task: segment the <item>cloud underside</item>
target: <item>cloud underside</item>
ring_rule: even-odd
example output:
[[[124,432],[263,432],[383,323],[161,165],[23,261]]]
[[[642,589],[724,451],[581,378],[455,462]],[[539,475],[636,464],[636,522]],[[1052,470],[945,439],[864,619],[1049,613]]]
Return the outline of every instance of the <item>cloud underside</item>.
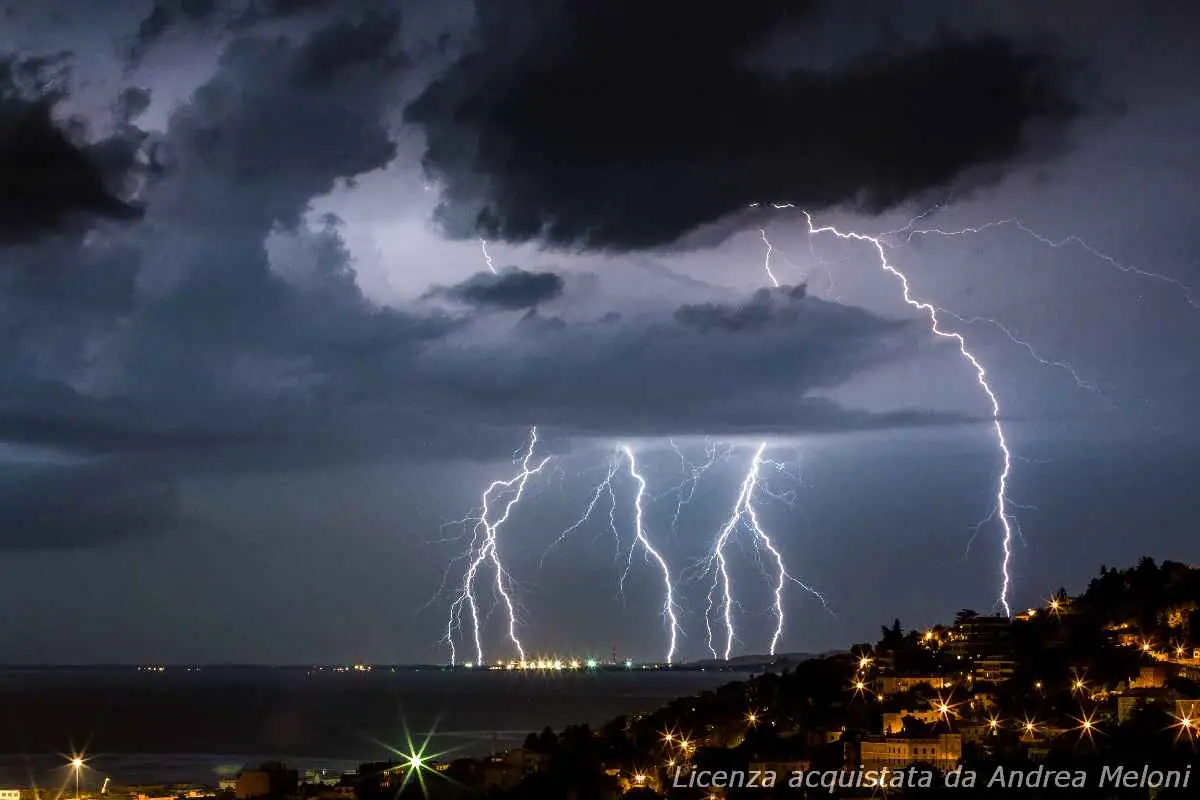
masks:
[[[9,475],[0,469],[0,550],[52,550],[108,545],[118,541],[159,536],[177,531],[185,524],[174,485],[160,477],[147,474],[140,466],[117,462],[43,469],[24,474]]]
[[[820,3],[773,0],[731,13],[717,5],[573,0],[552,4],[525,0],[519,13],[477,2],[478,24],[468,52],[409,106],[405,115],[427,133],[425,168],[444,188],[436,217],[448,235],[515,241],[541,240],[559,246],[625,251],[666,245],[753,202],[791,201],[814,210],[845,204],[876,212],[949,186],[962,191],[1024,158],[1059,147],[1063,126],[1076,111],[1063,86],[1063,63],[1051,53],[1021,47],[1000,37],[942,37],[930,43],[861,55],[835,71],[789,70],[775,75],[746,66],[757,45],[778,26],[799,25],[815,15]]]
[[[337,219],[309,220],[310,203],[344,181],[384,167],[394,159],[395,88],[411,66],[399,47],[400,17],[370,9],[334,16],[299,33],[258,35],[247,21],[227,42],[214,75],[171,113],[166,130],[150,138],[134,124],[149,100],[143,91],[118,97],[118,127],[99,143],[79,144],[46,115],[60,97],[7,94],[0,106],[0,157],[11,158],[13,140],[61,160],[62,168],[21,173],[20,196],[34,199],[20,219],[11,206],[0,207],[0,437],[96,455],[150,453],[166,475],[185,462],[287,464],[394,454],[491,456],[509,451],[516,428],[537,423],[564,435],[787,434],[955,422],[939,415],[851,412],[816,398],[849,378],[913,352],[920,338],[909,327],[787,287],[656,311],[598,308],[563,316],[553,310],[572,286],[553,273],[510,269],[431,290],[428,297],[453,302],[384,308],[363,296]],[[734,194],[770,195],[778,166],[800,152],[770,125],[761,149],[740,150],[748,105],[689,141],[678,126],[659,131],[660,110],[592,152],[606,132],[570,141],[583,113],[573,98],[596,42],[573,38],[561,71],[568,117],[540,133],[525,131],[550,90],[545,80],[517,88],[512,70],[481,76],[469,55],[418,101],[409,114],[430,131],[430,167],[445,167],[448,208],[457,207],[465,178],[438,156],[463,131],[438,128],[463,103],[501,81],[501,105],[458,115],[465,127],[493,117],[510,150],[495,161],[493,131],[471,128],[480,159],[469,160],[510,210],[506,238],[524,238],[525,222],[556,208],[550,240],[622,248],[661,243],[729,208]],[[95,541],[166,525],[175,505],[170,493],[143,473],[118,473],[114,483],[75,467],[49,477],[0,479],[15,537],[8,546]],[[950,174],[978,156],[978,147],[930,168],[901,158],[872,185],[885,200]],[[736,54],[708,21],[682,64],[711,48],[715,62],[698,74],[717,100],[733,88],[765,91],[749,73],[731,84],[724,61]],[[67,510],[35,509],[32,498],[72,493],[97,499],[77,505],[78,513],[112,522],[86,531]],[[1002,131],[991,147],[1003,156],[1002,114],[1018,101],[999,69],[991,119]],[[830,158],[858,176],[874,175],[882,154],[857,164],[851,135]],[[1009,50],[962,45],[961,59],[1008,65]],[[662,22],[654,11],[646,30],[630,38],[630,58],[639,59]],[[630,98],[635,111],[649,89],[682,76],[650,74]],[[664,105],[682,124],[698,111],[687,96]],[[660,188],[689,195],[677,209],[660,207],[656,194]],[[610,110],[613,89],[594,85],[595,114]],[[629,88],[633,67],[617,65],[611,77],[615,89]],[[595,21],[599,32],[615,24],[619,4]],[[536,150],[563,171],[557,178],[531,155]],[[863,67],[855,85],[865,87],[879,69]],[[104,499],[127,497],[131,518]],[[828,172],[809,175],[809,187],[833,180]],[[945,56],[928,56],[935,79]],[[944,137],[972,136],[952,126]],[[495,24],[485,9],[481,32]],[[577,24],[569,6],[563,25]]]
[[[426,294],[426,298],[440,297],[479,308],[493,308],[505,310],[525,310],[553,300],[560,296],[564,289],[564,281],[558,274],[550,272],[530,272],[513,266],[495,274],[486,272],[479,273],[465,281],[451,287],[435,287]]]

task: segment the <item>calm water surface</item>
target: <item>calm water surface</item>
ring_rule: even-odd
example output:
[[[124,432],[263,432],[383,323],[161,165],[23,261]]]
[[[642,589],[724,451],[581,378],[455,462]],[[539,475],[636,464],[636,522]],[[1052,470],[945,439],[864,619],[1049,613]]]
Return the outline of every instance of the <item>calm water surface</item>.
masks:
[[[418,741],[430,737],[431,750],[475,754],[520,743],[530,731],[582,722],[598,725],[617,715],[651,710],[676,697],[692,694],[748,676],[725,672],[660,672],[530,673],[443,671],[350,673],[253,670],[164,671],[55,671],[0,672],[0,779],[4,786],[60,785],[69,779],[62,754],[85,749],[90,758],[84,786],[109,776],[116,785],[157,780],[215,782],[218,775],[267,758],[282,758],[298,768],[350,769],[361,761],[387,759],[387,745],[403,745],[406,731]]]

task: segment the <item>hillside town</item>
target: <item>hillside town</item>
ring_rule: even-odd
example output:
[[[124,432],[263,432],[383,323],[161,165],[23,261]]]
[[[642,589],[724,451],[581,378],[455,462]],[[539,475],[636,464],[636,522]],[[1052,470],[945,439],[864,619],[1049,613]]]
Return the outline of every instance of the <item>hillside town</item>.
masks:
[[[130,800],[168,800],[216,795],[230,799],[391,800],[410,797],[611,800],[618,798],[859,797],[879,796],[924,797],[970,785],[972,796],[1037,797],[1072,787],[1084,796],[1168,798],[1194,796],[1200,775],[1192,776],[1200,714],[1200,571],[1184,564],[1144,559],[1131,569],[1103,569],[1079,595],[1056,590],[1040,605],[1009,617],[960,610],[951,621],[923,629],[907,629],[899,619],[882,627],[879,641],[672,701],[655,711],[612,719],[596,729],[583,725],[531,733],[522,746],[487,757],[448,759],[414,746],[391,762],[364,764],[350,774],[300,773],[279,762],[245,770],[216,787],[127,787],[106,792]],[[21,793],[0,800],[28,800]]]

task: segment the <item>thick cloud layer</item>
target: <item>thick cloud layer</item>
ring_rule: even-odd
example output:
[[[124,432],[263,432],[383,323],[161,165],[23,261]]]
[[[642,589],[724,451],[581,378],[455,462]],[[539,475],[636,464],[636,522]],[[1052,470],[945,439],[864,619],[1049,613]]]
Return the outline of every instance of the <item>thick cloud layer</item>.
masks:
[[[333,0],[250,0],[246,2],[228,2],[224,0],[154,0],[150,12],[144,17],[127,45],[126,56],[130,66],[134,66],[155,46],[167,38],[174,29],[207,29],[219,32],[249,28],[257,23],[288,18],[325,10],[339,4]]]
[[[128,220],[139,218],[143,210],[118,196],[125,177],[132,167],[139,142],[136,137],[115,137],[88,146],[77,143],[51,116],[63,95],[60,86],[62,61],[57,59],[19,59],[0,56],[0,245],[26,243],[97,218]],[[128,109],[128,119],[136,115],[136,109]]]
[[[124,539],[164,535],[181,526],[177,493],[171,484],[146,472],[140,465],[101,462],[13,475],[0,471],[0,550],[46,550],[101,545]]]
[[[472,49],[408,107],[406,118],[425,127],[428,143],[424,166],[445,188],[437,219],[450,235],[522,242],[540,238],[557,245],[628,251],[667,244],[754,201],[791,200],[814,210],[843,203],[878,211],[942,187],[979,179],[978,166],[1009,162],[1033,148],[1055,144],[1058,125],[1073,113],[1055,57],[996,37],[958,38],[947,35],[925,45],[870,52],[832,71],[785,70],[780,76],[751,68],[747,62],[763,39],[782,23],[802,24],[818,4],[773,0],[729,10],[719,5],[639,1],[546,3],[529,0],[516,9],[480,1]],[[1040,123],[1038,141],[1029,141],[1032,123]]]
[[[127,87],[114,105],[119,135],[104,146],[128,162],[145,162],[137,195],[146,212],[136,222],[9,249],[0,282],[0,437],[96,455],[152,457],[164,476],[198,465],[322,463],[383,455],[493,455],[532,422],[553,434],[640,435],[851,429],[946,422],[934,416],[851,413],[811,395],[915,348],[910,330],[861,310],[806,297],[803,287],[764,291],[739,301],[714,288],[711,304],[681,307],[662,301],[632,315],[563,296],[573,287],[557,274],[510,269],[429,292],[455,302],[452,313],[425,302],[402,308],[376,305],[363,295],[337,217],[313,218],[310,203],[342,183],[389,165],[398,151],[388,118],[409,64],[399,51],[400,18],[391,14],[356,11],[290,35],[237,35],[227,43],[213,76],[172,112],[165,130],[150,138],[133,126],[150,101],[145,91]],[[32,520],[19,542],[90,543],[162,523],[173,507],[143,473],[114,473],[133,512],[144,496],[147,516],[117,520],[109,533],[84,535],[72,516],[33,509],[28,481],[0,485]],[[45,473],[47,497],[61,484],[84,497],[94,484],[89,473]],[[518,319],[494,310],[526,311]]]
[[[554,299],[563,293],[564,282],[560,275],[550,272],[531,272],[512,267],[495,274],[487,272],[478,273],[465,281],[450,287],[437,287],[427,294],[432,297],[443,297],[463,303],[483,308],[491,307],[508,310],[518,310],[529,309]]]

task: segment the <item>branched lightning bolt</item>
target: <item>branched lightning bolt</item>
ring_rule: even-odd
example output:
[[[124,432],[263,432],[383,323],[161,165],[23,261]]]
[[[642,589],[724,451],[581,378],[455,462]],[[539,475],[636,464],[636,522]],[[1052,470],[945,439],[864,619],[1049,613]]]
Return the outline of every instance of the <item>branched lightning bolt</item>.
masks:
[[[972,325],[982,323],[990,325],[996,329],[1011,342],[1021,347],[1036,361],[1046,367],[1060,369],[1071,377],[1078,388],[1095,394],[1110,405],[1114,405],[1097,384],[1083,379],[1074,365],[1068,362],[1060,360],[1052,360],[1042,356],[1029,342],[1020,338],[1009,328],[993,318],[978,316],[964,317],[940,307],[938,311],[957,320],[965,325]]]
[[[880,268],[897,279],[902,286],[904,302],[928,315],[931,331],[937,336],[955,341],[962,356],[975,370],[978,382],[991,406],[991,419],[994,433],[1002,458],[1002,467],[997,482],[994,511],[1002,526],[1002,547],[1000,604],[1007,615],[1012,615],[1008,597],[1011,580],[1010,569],[1014,523],[1008,512],[1008,482],[1010,477],[1012,457],[1003,428],[999,401],[988,380],[985,368],[967,347],[965,338],[959,333],[941,328],[938,308],[930,303],[913,298],[908,278],[888,260],[887,249],[882,237],[852,232],[844,232],[832,226],[815,227],[811,215],[802,209],[809,235],[830,234],[840,239],[870,243],[877,252]],[[796,208],[793,203],[777,203],[772,206],[777,209]]]
[[[549,545],[540,560],[539,567],[544,564],[546,558],[552,550],[568,538],[570,534],[584,525],[590,519],[602,496],[606,494],[609,499],[609,508],[608,519],[609,527],[616,541],[618,557],[622,548],[620,535],[616,525],[616,497],[612,483],[619,469],[619,460],[613,457],[608,466],[606,475],[602,481],[594,487],[593,493],[582,515],[570,526],[563,531],[556,540]]]
[[[446,638],[451,650],[450,659],[451,664],[458,662],[454,636],[455,631],[461,629],[462,608],[466,604],[470,613],[477,664],[485,663],[481,637],[481,623],[479,603],[475,594],[475,582],[480,569],[487,561],[492,566],[495,578],[495,590],[507,610],[508,635],[522,664],[526,659],[523,647],[517,635],[517,619],[516,608],[507,584],[509,576],[498,553],[497,533],[521,499],[530,478],[541,471],[550,460],[548,456],[533,464],[533,454],[538,440],[536,427],[531,427],[527,447],[517,453],[521,471],[509,479],[493,481],[481,495],[481,503],[477,513],[463,521],[475,521],[471,543],[467,552],[470,562],[464,574],[461,591],[450,607]],[[493,520],[493,503],[502,502],[502,511]]]
[[[812,594],[828,609],[827,603],[821,594],[789,574],[784,564],[782,555],[761,524],[755,504],[756,492],[760,490],[761,467],[767,462],[762,458],[767,446],[765,442],[758,445],[748,470],[740,486],[732,513],[723,526],[708,559],[709,571],[713,571],[713,582],[707,596],[708,604],[705,614],[707,645],[714,658],[729,659],[735,634],[732,615],[733,595],[725,549],[738,525],[743,523],[753,535],[756,551],[761,545],[770,555],[776,567],[773,608],[776,624],[769,646],[769,654],[774,656],[785,625],[783,590],[787,581],[793,581]],[[720,592],[720,613],[725,631],[725,642],[723,656],[719,656],[714,645],[711,619],[714,609],[714,595]]]
[[[653,560],[661,570],[664,586],[663,617],[669,628],[669,644],[665,659],[668,665],[673,664],[679,630],[679,625],[674,594],[674,581],[667,563],[663,556],[654,548],[646,534],[644,520],[644,499],[647,486],[647,482],[638,469],[633,448],[627,445],[621,448],[628,462],[629,473],[637,485],[634,503],[634,530],[636,543],[640,544],[647,558]]]
[[[1046,246],[1057,249],[1073,244],[1091,255],[1124,273],[1171,285],[1180,292],[1185,302],[1195,310],[1200,311],[1200,303],[1191,287],[1176,278],[1160,273],[1145,270],[1125,263],[1095,247],[1082,238],[1073,234],[1056,240],[1031,228],[1018,218],[1008,218],[952,230],[933,228],[914,228],[915,223],[929,214],[932,210],[909,222],[905,227],[888,233],[883,236],[905,234],[905,241],[911,241],[914,237],[927,236],[960,237],[1002,227],[1013,227]]]
[[[487,241],[481,238],[480,240],[481,250],[486,264],[488,268],[493,274],[498,274],[492,258],[490,255],[487,248]]]
[[[685,475],[684,479],[669,491],[676,495],[676,505],[672,518],[670,528],[673,533],[678,530],[678,522],[683,509],[694,497],[699,483],[704,474],[719,461],[727,457],[732,452],[732,448],[707,440],[705,444],[705,461],[698,463],[692,462],[675,443],[673,439],[668,443],[681,461],[681,467]]]

